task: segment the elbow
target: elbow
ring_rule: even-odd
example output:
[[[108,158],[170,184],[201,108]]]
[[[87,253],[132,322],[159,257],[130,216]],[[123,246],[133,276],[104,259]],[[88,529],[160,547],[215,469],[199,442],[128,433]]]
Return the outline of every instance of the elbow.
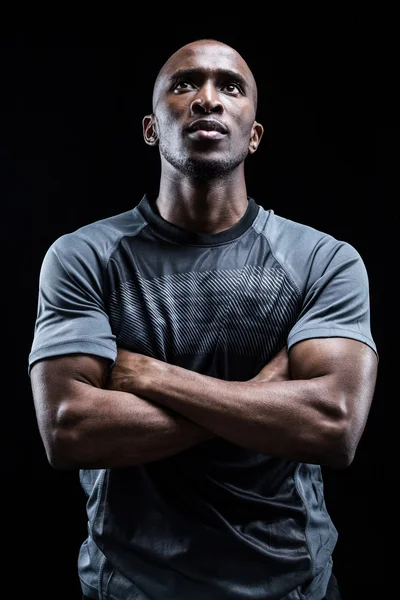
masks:
[[[325,426],[321,428],[320,447],[324,449],[321,459],[321,463],[333,469],[340,470],[347,469],[353,461],[355,456],[359,439],[358,429],[354,424],[344,401],[341,406],[325,422]]]
[[[339,451],[341,452],[336,451],[325,461],[324,461],[327,466],[333,469],[338,470],[343,470],[349,467],[353,461],[354,457],[354,453],[344,452],[346,451]]]
[[[77,448],[77,438],[70,431],[66,431],[61,428],[54,428],[48,437],[45,446],[47,459],[52,468],[63,471],[73,470],[79,468],[79,466],[74,457],[74,447]]]
[[[325,454],[323,463],[329,467],[336,470],[342,470],[348,468],[352,463],[356,454],[357,443],[354,438],[354,432],[350,422],[344,416],[340,421],[330,425],[329,429],[329,433],[325,432],[324,436],[325,444]]]
[[[341,439],[336,450],[335,459],[332,464],[331,467],[338,470],[342,470],[348,468],[352,463],[355,457],[357,445],[354,441],[350,431],[348,429],[344,431]]]
[[[79,440],[78,429],[76,420],[70,412],[67,404],[62,404],[58,409],[56,417],[51,425],[48,429],[45,439],[45,446],[48,463],[55,469],[64,471],[73,470],[79,468],[79,464],[76,458],[79,446]]]

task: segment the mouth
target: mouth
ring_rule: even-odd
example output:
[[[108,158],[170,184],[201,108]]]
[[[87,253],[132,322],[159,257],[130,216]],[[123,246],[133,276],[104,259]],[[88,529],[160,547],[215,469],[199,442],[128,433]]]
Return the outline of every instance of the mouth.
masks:
[[[218,140],[223,138],[228,134],[228,130],[226,126],[218,120],[214,119],[198,119],[189,124],[186,129],[191,138],[196,139]]]

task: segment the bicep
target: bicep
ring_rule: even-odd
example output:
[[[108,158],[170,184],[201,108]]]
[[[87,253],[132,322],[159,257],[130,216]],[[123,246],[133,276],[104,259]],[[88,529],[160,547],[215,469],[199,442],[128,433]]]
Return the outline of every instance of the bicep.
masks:
[[[293,379],[303,379],[332,374],[352,379],[356,377],[374,379],[376,373],[377,361],[376,353],[367,344],[350,338],[334,337],[327,338],[313,338],[303,340],[293,345],[289,351],[290,371]]]
[[[48,427],[54,426],[57,420],[57,414],[63,402],[67,401],[77,395],[83,384],[87,384],[99,388],[105,387],[109,369],[110,361],[104,357],[86,354],[71,354],[42,359],[33,364],[30,375],[32,393],[39,424]]]
[[[326,396],[334,399],[343,410],[349,420],[365,423],[373,397],[377,374],[377,356],[371,347],[364,343],[350,338],[332,337],[307,339],[293,345],[289,351],[289,363],[290,377],[295,380],[320,378],[322,392],[326,391]]]

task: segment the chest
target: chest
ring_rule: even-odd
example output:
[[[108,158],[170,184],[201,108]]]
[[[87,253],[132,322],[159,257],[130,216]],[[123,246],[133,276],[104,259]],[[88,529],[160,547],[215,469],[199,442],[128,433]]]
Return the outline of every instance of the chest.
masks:
[[[298,295],[280,266],[247,265],[236,268],[220,268],[174,272],[170,269],[162,275],[150,276],[138,269],[132,269],[130,276],[116,286],[109,298],[109,312],[112,330],[117,337],[117,341],[134,351],[162,358],[183,355],[204,354],[220,351],[238,356],[254,356],[267,358],[275,348],[281,347],[297,316]]]

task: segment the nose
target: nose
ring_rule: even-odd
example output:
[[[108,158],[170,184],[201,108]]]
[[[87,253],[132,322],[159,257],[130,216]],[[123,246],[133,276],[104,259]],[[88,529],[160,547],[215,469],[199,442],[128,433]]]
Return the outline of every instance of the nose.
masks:
[[[205,82],[204,85],[199,88],[195,98],[193,100],[190,107],[192,114],[196,115],[200,114],[215,113],[221,114],[224,110],[222,102],[220,100],[218,92],[215,87],[211,82]]]

